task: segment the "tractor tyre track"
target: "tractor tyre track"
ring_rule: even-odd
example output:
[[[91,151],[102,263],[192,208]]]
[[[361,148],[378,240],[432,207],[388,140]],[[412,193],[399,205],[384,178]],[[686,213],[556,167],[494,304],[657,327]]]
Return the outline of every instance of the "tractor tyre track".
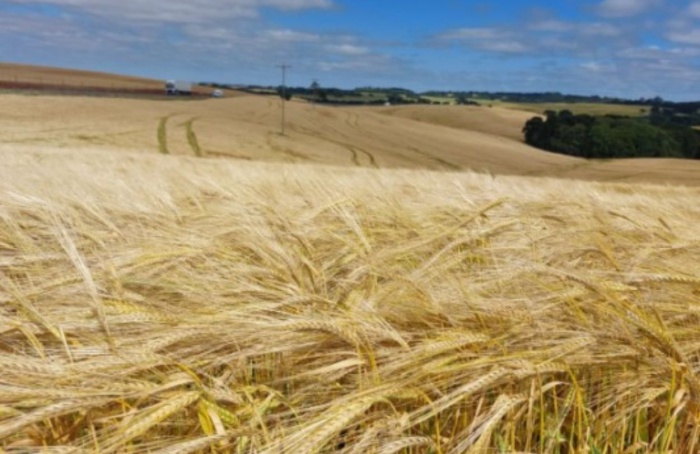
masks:
[[[350,151],[352,156],[351,159],[354,165],[360,167],[364,166],[360,160],[360,154],[366,156],[370,166],[374,168],[379,168],[376,160],[373,154],[365,149],[336,140],[325,138],[323,139],[336,144]],[[345,119],[345,123],[353,130],[359,131],[361,133],[366,133],[363,129],[359,127],[359,115],[355,113],[348,113]],[[346,133],[336,128],[325,125],[324,127],[336,136],[345,138],[349,141],[353,139]]]
[[[334,144],[350,152],[351,156],[351,162],[358,167],[364,167],[360,159],[360,153],[368,157],[371,166],[378,168],[375,157],[369,152],[363,149],[349,145],[341,141],[333,139],[327,137],[319,136],[318,132],[313,130],[296,125],[291,125],[290,129],[310,136],[317,137],[323,140]],[[337,135],[346,136],[344,133],[332,128],[326,128],[330,131]]]
[[[312,156],[292,149],[288,147],[283,147],[273,143],[273,138],[277,135],[268,135],[266,139],[267,145],[273,152],[278,153],[283,155],[289,159],[293,162],[300,161],[313,161]],[[297,129],[296,127],[291,129]]]
[[[159,123],[157,130],[158,149],[161,154],[171,154],[168,148],[167,139],[167,123],[169,119],[173,114],[171,114],[160,118]]]
[[[193,117],[188,120],[185,124],[187,140],[195,156],[200,157],[204,157],[205,153],[201,148],[199,143],[195,132],[193,128],[193,124],[197,119],[197,117]]]
[[[462,167],[458,165],[448,161],[441,158],[425,152],[415,147],[407,146],[407,149],[419,155],[435,162],[448,169],[453,170],[462,170]]]
[[[357,148],[358,151],[363,154],[368,158],[370,166],[374,168],[379,168],[379,167],[373,154],[363,149],[359,148]]]

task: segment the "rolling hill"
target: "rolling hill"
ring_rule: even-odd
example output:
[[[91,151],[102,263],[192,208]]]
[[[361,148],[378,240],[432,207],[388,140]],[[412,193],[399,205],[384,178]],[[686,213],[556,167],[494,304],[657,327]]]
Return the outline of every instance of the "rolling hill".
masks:
[[[73,69],[9,63],[0,63],[0,82],[20,82],[39,83],[55,85],[76,86],[74,87],[86,86],[103,87],[118,86],[132,88],[153,88],[162,89],[163,81],[154,79],[109,73]]]
[[[0,62],[0,90],[9,91],[24,91],[56,93],[67,92],[72,95],[80,94],[93,95],[106,92],[111,94],[156,95],[163,93],[164,87],[164,80],[93,71]],[[210,95],[213,89],[209,87],[193,86],[193,93],[203,96]],[[226,96],[236,95],[234,90],[223,90]]]
[[[1,94],[0,131],[0,452],[194,453],[233,452],[242,454],[563,452],[620,453],[698,452],[700,395],[700,216],[697,162],[667,160],[589,161],[547,153],[524,145],[517,134],[525,114],[498,109],[445,107],[336,108],[289,102],[287,134],[279,135],[280,101],[276,98],[243,95],[226,99],[188,100]]]
[[[297,162],[383,168],[416,168],[489,172],[493,174],[543,176],[615,181],[696,184],[700,163],[669,160],[636,160],[628,162],[595,162],[543,152],[523,144],[520,138],[520,128],[529,113],[497,108],[446,106],[416,106],[381,108],[319,106],[295,100],[287,104],[286,135],[280,136],[280,102],[277,98],[239,94],[233,98],[201,100],[150,100],[85,97],[4,95],[4,128],[0,135],[5,149],[34,149],[38,146],[74,150],[104,150],[152,153],[160,151],[168,154],[278,162]]]

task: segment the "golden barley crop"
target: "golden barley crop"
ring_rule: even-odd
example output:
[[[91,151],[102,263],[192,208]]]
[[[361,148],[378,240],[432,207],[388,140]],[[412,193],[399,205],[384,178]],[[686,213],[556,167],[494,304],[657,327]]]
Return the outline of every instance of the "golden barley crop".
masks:
[[[476,174],[231,162],[169,156],[54,152],[1,154],[0,184],[0,447],[8,452],[317,453],[592,453],[699,452],[700,428],[700,189],[610,184]]]

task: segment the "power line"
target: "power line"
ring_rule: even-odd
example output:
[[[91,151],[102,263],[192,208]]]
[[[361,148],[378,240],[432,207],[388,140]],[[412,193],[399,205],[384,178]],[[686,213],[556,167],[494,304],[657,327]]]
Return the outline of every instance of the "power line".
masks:
[[[287,69],[291,68],[291,65],[283,64],[276,66],[282,70],[282,83],[281,104],[282,108],[281,109],[281,126],[280,130],[282,135],[286,134],[285,133],[285,104],[287,95],[286,94],[286,73]]]

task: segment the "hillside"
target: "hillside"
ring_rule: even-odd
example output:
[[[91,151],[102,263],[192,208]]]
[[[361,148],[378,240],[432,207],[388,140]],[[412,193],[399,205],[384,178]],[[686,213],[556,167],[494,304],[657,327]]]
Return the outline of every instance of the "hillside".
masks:
[[[185,100],[150,100],[52,96],[38,98],[16,95],[5,95],[2,100],[7,109],[3,117],[2,148],[16,150],[35,150],[39,147],[73,150],[108,150],[116,152],[165,153],[176,155],[272,162],[290,162],[385,168],[412,168],[454,170],[473,170],[505,175],[557,176],[597,180],[686,184],[699,184],[700,162],[665,160],[642,160],[629,163],[588,161],[539,151],[523,144],[520,138],[520,121],[530,114],[495,108],[446,106],[382,108],[341,108],[313,105],[298,101],[287,103],[287,135],[280,136],[280,106],[278,98],[247,95],[199,101]]]
[[[151,88],[162,89],[163,81],[153,79],[108,73],[72,69],[8,63],[0,63],[0,82],[19,82],[40,83],[54,85],[103,87],[117,86],[131,88]]]
[[[73,94],[88,94],[93,96],[122,94],[123,95],[164,95],[164,80],[101,72],[51,67],[0,62],[0,90],[8,92],[47,92],[51,94],[66,92]],[[213,88],[209,87],[193,86],[193,92],[198,95],[205,96],[212,94]],[[236,92],[232,90],[224,90],[225,96],[236,96]]]
[[[387,115],[419,121],[432,124],[508,138],[521,143],[523,136],[521,130],[526,121],[533,117],[532,113],[512,109],[480,107],[467,105],[463,106],[449,105],[450,106],[417,105],[413,106],[382,107],[378,108],[377,112]]]

